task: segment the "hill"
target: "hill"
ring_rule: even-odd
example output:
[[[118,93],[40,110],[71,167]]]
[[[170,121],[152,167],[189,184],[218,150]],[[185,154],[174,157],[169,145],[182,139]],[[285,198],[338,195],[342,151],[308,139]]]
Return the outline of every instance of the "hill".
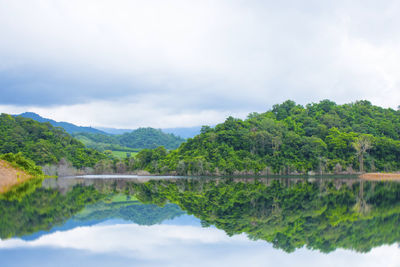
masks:
[[[133,148],[155,148],[163,145],[167,149],[173,149],[177,148],[180,144],[184,142],[185,140],[172,134],[168,134],[163,132],[159,129],[149,128],[139,128],[129,133],[125,133],[117,137],[121,145]]]
[[[165,128],[161,129],[162,131],[166,133],[170,133],[175,135],[186,139],[188,138],[192,138],[197,135],[200,134],[201,126],[196,126],[194,127],[189,127],[171,128]]]
[[[340,105],[328,100],[301,106],[290,100],[280,104],[274,105],[272,109],[264,113],[251,113],[246,120],[237,119],[230,117],[224,122],[214,127],[203,127],[200,134],[184,143],[177,149],[168,153],[159,149],[142,151],[137,156],[136,168],[147,170],[154,173],[172,173],[197,175],[204,174],[229,174],[274,173],[278,174],[305,173],[312,171],[320,173],[332,173],[351,172],[355,169],[362,171],[391,171],[400,169],[400,111],[373,106],[369,101],[360,101],[348,104]]]
[[[35,113],[30,112],[26,112],[15,116],[20,117],[29,118],[42,123],[48,122],[55,127],[60,127],[70,134],[89,148],[93,148],[101,152],[107,150],[129,152],[135,152],[145,148],[155,148],[162,145],[168,149],[176,149],[185,139],[170,133],[166,133],[161,130],[152,128],[140,128],[135,130],[104,128],[113,133],[113,134],[109,134],[103,131],[90,127],[77,126],[71,123],[65,122],[57,122],[48,118],[44,118]],[[185,130],[179,128],[177,132],[186,133]],[[189,131],[195,132],[196,128],[190,129],[188,127]],[[114,134],[121,132],[123,134]]]
[[[26,112],[15,116],[25,117],[23,118],[29,118],[42,123],[47,122],[51,124],[51,125],[55,127],[59,127],[64,128],[66,132],[71,134],[74,133],[80,132],[91,133],[106,134],[106,133],[100,130],[90,127],[78,126],[71,123],[65,122],[59,122],[46,118],[44,118],[37,114],[32,112]]]
[[[161,131],[165,133],[169,133],[179,137],[185,138],[191,138],[195,136],[200,133],[201,127],[202,126],[197,126],[193,127],[186,127],[166,128],[162,128]],[[97,127],[97,129],[98,129],[109,134],[116,134],[116,135],[120,134],[129,133],[133,131],[132,129],[121,129],[115,128]]]
[[[126,133],[130,133],[136,130],[131,129],[122,129],[102,127],[98,127],[94,128],[92,127],[78,126],[74,124],[67,122],[58,122],[54,120],[43,117],[35,113],[31,112],[25,112],[16,116],[20,116],[25,118],[29,118],[35,120],[39,122],[48,122],[55,127],[60,127],[66,130],[66,132],[71,134],[80,133],[88,133],[108,135],[121,135]],[[171,128],[161,129],[162,132],[168,134],[172,134],[178,137],[186,138],[190,138],[200,133],[201,127],[197,126],[198,127],[191,127]]]
[[[137,151],[141,149],[150,149],[162,146],[168,149],[176,149],[185,140],[172,134],[165,133],[158,129],[150,128],[139,128],[129,133],[125,133],[121,135],[110,135],[87,133],[77,133],[72,135],[89,147],[102,151],[107,150],[125,151],[129,152]]]
[[[37,165],[52,164],[58,163],[63,157],[73,164],[73,166],[78,168],[94,166],[100,159],[105,159],[106,156],[95,150],[86,148],[83,144],[72,137],[62,129],[54,127],[49,123],[41,123],[34,120],[19,116],[15,117],[5,114],[0,114],[0,154],[7,153],[16,153],[21,152],[23,156],[34,161]]]

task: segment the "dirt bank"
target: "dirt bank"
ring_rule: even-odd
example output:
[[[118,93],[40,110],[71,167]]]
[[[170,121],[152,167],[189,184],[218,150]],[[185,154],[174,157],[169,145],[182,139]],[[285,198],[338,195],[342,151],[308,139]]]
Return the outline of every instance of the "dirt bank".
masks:
[[[0,193],[2,193],[7,192],[10,188],[23,182],[31,178],[32,178],[32,176],[23,171],[11,166],[11,164],[5,161],[1,160],[0,161]]]
[[[386,180],[395,181],[400,181],[400,173],[367,173],[360,175],[361,180],[362,179],[376,181],[382,181]]]

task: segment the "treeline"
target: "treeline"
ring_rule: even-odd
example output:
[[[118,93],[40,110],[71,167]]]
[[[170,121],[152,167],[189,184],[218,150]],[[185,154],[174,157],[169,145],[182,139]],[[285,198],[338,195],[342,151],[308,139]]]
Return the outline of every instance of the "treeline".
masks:
[[[20,117],[15,117],[5,114],[0,114],[0,154],[13,153],[20,153],[25,157],[33,161],[38,165],[53,164],[59,163],[61,159],[65,159],[70,162],[75,168],[92,167],[100,160],[107,158],[105,155],[93,149],[86,148],[83,144],[72,137],[61,128],[54,127],[49,123],[40,123],[31,119]]]
[[[312,172],[317,173],[351,173],[355,171],[392,171],[400,169],[400,111],[373,106],[369,101],[360,101],[349,104],[340,105],[328,100],[301,106],[290,100],[278,105],[274,105],[272,109],[264,113],[251,113],[246,120],[237,119],[230,117],[223,123],[213,128],[204,126],[200,134],[184,143],[177,149],[169,152],[162,148],[150,150],[142,150],[136,157],[135,169],[144,169],[152,173],[165,173],[185,175],[236,174],[291,174]]]
[[[163,133],[160,129],[148,128],[139,128],[129,133],[125,133],[121,135],[109,135],[93,133],[76,133],[72,135],[89,147],[100,151],[111,150],[135,152],[141,149],[152,149],[161,146],[163,146],[168,149],[175,149],[186,140],[182,138],[168,133]]]

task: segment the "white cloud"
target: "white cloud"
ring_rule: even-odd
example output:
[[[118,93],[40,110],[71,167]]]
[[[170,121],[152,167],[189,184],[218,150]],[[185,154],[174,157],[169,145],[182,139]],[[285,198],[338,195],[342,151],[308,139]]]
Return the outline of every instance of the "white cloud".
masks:
[[[135,129],[141,127],[167,128],[180,127],[188,127],[202,125],[214,125],[222,122],[229,116],[245,118],[248,112],[232,112],[231,110],[205,109],[201,110],[185,108],[181,110],[171,102],[165,101],[156,101],[158,97],[154,96],[154,99],[121,99],[114,101],[99,101],[82,104],[56,106],[50,107],[32,107],[4,106],[0,105],[0,112],[12,114],[19,114],[25,111],[34,112],[44,117],[53,119],[57,121],[65,121],[77,124],[83,126],[104,127],[127,128]]]

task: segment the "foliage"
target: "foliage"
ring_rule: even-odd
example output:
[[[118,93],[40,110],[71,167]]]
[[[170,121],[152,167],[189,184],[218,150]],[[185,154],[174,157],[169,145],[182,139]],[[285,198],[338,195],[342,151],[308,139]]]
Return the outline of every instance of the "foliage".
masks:
[[[135,152],[118,151],[111,151],[111,154],[115,157],[121,159],[123,159],[131,157],[134,157],[139,153]]]
[[[31,119],[20,117],[15,117],[5,114],[0,114],[0,153],[16,153],[21,152],[23,156],[33,161],[39,165],[58,163],[62,158],[65,158],[78,168],[94,166],[97,161],[106,158],[106,156],[92,149],[88,149],[80,142],[74,139],[61,128],[56,128],[47,123],[40,123]]]
[[[178,147],[185,140],[172,134],[162,132],[160,129],[148,128],[140,128],[135,130],[130,133],[125,133],[117,137],[121,145],[133,148],[138,148],[142,149],[147,148],[155,148],[159,146],[163,146],[167,149],[174,149]]]
[[[169,152],[163,157],[149,157],[149,151],[142,151],[137,155],[138,161],[135,168],[141,168],[156,173],[174,173],[188,175],[227,174],[263,174],[274,173],[279,174],[315,172],[319,173],[334,172],[340,170],[364,169],[368,171],[391,171],[400,169],[400,111],[373,106],[369,101],[359,101],[351,104],[339,105],[327,99],[318,103],[309,104],[304,107],[296,104],[292,101],[287,101],[279,105],[274,105],[272,110],[262,113],[251,113],[246,120],[237,119],[230,117],[223,123],[213,128],[209,127],[203,127],[200,134],[184,143],[177,149]],[[368,140],[368,146],[361,153],[357,151],[357,140]]]

